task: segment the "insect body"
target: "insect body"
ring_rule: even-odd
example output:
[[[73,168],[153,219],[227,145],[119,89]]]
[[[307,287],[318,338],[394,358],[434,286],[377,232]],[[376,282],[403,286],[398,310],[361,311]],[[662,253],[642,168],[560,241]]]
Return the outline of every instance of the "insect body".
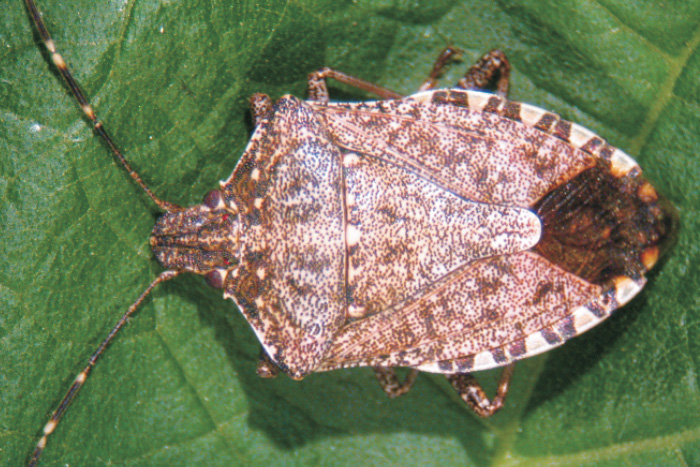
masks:
[[[468,72],[455,90],[433,90],[438,75],[453,51],[448,49],[439,59],[421,93],[406,97],[326,68],[310,75],[308,102],[287,95],[275,103],[262,94],[250,99],[257,128],[232,175],[206,196],[203,204],[184,209],[157,198],[130,168],[97,119],[54,46],[32,1],[26,2],[55,63],[88,116],[131,175],[166,213],[156,222],[150,245],[165,270],[130,308],[91,359],[49,421],[30,462],[35,464],[53,430],[106,346],[154,286],[185,271],[205,275],[209,283],[235,301],[264,347],[257,373],[273,377],[279,370],[294,378],[343,367],[371,366],[387,394],[395,396],[408,391],[418,370],[445,374],[468,405],[483,417],[502,407],[514,361],[548,350],[594,326],[641,290],[645,276],[672,239],[674,211],[641,175],[641,169],[631,158],[589,131],[538,108],[506,100],[509,65],[502,53],[493,50]],[[351,104],[330,103],[325,81],[329,76],[379,95],[386,100]],[[496,397],[490,402],[470,372],[506,366]],[[405,382],[399,382],[392,368],[401,366],[414,369]],[[496,85],[497,95],[472,90]]]
[[[593,326],[642,289],[644,274],[656,261],[671,220],[651,185],[641,177],[638,166],[627,156],[588,131],[541,110],[484,93],[459,90],[425,92],[400,100],[354,104],[306,103],[288,95],[274,105],[268,102],[249,145],[234,173],[205,204],[162,216],[150,242],[158,259],[168,268],[206,274],[236,302],[257,334],[273,364],[298,379],[312,372],[350,366],[407,367],[449,374],[496,367],[545,350]]]

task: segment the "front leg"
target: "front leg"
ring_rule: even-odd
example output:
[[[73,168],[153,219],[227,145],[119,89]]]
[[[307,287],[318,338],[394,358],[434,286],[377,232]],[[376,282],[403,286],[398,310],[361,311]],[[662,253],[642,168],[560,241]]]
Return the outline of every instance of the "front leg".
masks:
[[[383,99],[402,99],[402,95],[390,90],[361,79],[330,68],[322,68],[308,75],[308,96],[309,100],[324,104],[329,102],[329,95],[326,80],[332,78],[340,82],[375,95]]]

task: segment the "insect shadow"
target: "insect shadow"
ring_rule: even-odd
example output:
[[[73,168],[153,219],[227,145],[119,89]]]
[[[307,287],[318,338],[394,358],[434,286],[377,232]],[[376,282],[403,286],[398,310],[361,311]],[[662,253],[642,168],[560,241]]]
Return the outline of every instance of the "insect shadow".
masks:
[[[354,368],[310,375],[300,383],[289,378],[261,379],[255,371],[260,345],[250,331],[247,322],[229,306],[222,306],[216,291],[210,291],[199,278],[183,277],[164,285],[157,297],[175,296],[186,301],[197,313],[196,319],[213,331],[217,344],[221,346],[230,365],[225,371],[232,371],[241,387],[248,407],[245,422],[252,430],[262,432],[267,439],[283,450],[293,451],[324,439],[342,439],[346,437],[397,434],[418,434],[450,440],[455,439],[463,446],[471,462],[486,466],[493,458],[492,447],[485,445],[484,440],[517,415],[519,394],[513,397],[514,404],[504,409],[504,416],[485,420],[475,417],[468,408],[458,404],[460,399],[441,375],[422,374],[410,393],[396,399],[389,399],[377,385],[375,376],[369,368]],[[495,390],[500,371],[482,373],[486,389]],[[540,357],[523,362],[522,371],[528,373],[537,368]],[[515,389],[532,384],[527,378],[514,381]],[[206,354],[195,357],[206,360]]]

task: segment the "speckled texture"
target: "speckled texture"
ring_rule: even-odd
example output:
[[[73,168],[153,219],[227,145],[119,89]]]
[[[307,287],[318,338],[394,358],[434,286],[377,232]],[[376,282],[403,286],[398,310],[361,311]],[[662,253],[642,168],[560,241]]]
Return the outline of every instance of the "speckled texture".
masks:
[[[166,267],[205,274],[239,305],[272,362],[291,377],[300,378],[309,373],[350,366],[411,367],[424,371],[452,374],[497,367],[548,350],[593,327],[634,296],[645,284],[644,272],[652,267],[670,230],[669,213],[632,159],[589,131],[538,108],[475,91],[427,91],[401,100],[343,104],[308,102],[287,95],[273,105],[265,96],[257,96],[257,128],[239,164],[212,203],[164,215],[154,230],[153,249]]]

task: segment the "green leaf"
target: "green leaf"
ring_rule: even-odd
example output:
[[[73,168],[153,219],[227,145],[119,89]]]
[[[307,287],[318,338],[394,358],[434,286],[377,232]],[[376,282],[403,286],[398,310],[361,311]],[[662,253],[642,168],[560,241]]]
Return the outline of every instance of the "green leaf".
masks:
[[[700,2],[558,1],[390,1],[202,2],[54,0],[39,5],[60,50],[120,147],[158,196],[181,205],[193,204],[230,174],[252,130],[246,99],[253,93],[305,95],[305,75],[322,66],[330,66],[407,94],[419,86],[441,49],[450,43],[465,50],[464,63],[452,67],[443,82],[452,84],[484,51],[501,47],[514,65],[511,98],[548,108],[599,133],[638,160],[647,174],[681,211],[680,242],[637,299],[595,330],[518,367],[507,407],[489,421],[473,417],[440,375],[421,375],[411,393],[392,401],[385,397],[367,368],[312,375],[303,381],[259,379],[254,373],[259,345],[237,309],[197,277],[180,277],[158,288],[110,348],[48,444],[43,465],[488,465],[700,465],[700,315],[699,168],[697,150],[700,146]],[[0,172],[2,241],[0,245],[0,457],[8,466],[26,462],[51,411],[111,327],[160,270],[149,250],[148,237],[157,212],[92,133],[39,43],[21,1],[5,2],[0,27]],[[336,99],[361,99],[366,96],[335,84],[330,91]],[[493,391],[498,372],[478,375]]]

